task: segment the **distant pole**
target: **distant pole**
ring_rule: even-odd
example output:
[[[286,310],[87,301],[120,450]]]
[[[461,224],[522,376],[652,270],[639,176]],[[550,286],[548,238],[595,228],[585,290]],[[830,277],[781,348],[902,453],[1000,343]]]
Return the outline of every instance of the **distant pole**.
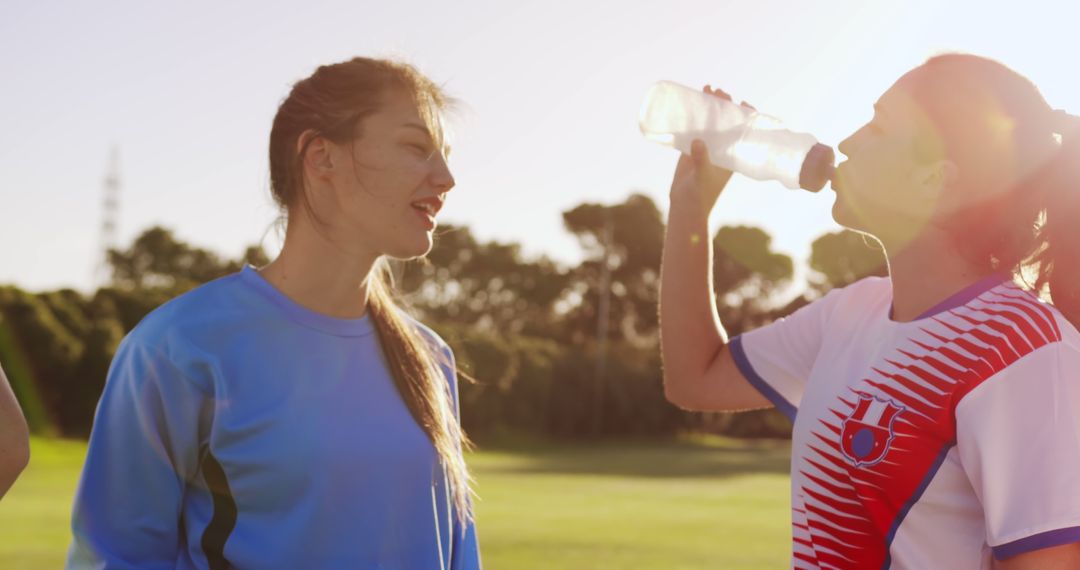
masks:
[[[603,424],[604,400],[607,348],[609,332],[610,301],[611,279],[610,252],[614,226],[609,210],[605,215],[602,248],[600,293],[598,313],[598,329],[597,358],[594,383],[594,391],[595,397],[593,419],[593,432],[598,434]]]
[[[93,282],[95,286],[102,286],[107,284],[111,278],[108,260],[108,251],[117,246],[117,239],[121,186],[119,166],[120,157],[118,147],[114,145],[111,150],[108,168],[103,185],[102,215],[99,240],[99,248],[97,264],[94,270]]]

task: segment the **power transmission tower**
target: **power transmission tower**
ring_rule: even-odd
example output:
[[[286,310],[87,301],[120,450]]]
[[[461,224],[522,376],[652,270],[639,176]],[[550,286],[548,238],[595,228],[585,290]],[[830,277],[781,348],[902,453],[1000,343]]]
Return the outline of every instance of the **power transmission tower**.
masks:
[[[108,257],[108,251],[116,247],[120,204],[120,193],[121,187],[119,167],[119,149],[113,145],[110,156],[108,169],[103,182],[103,189],[102,216],[100,230],[100,238],[97,265],[94,270],[94,285],[99,286],[107,284],[111,277],[109,270]]]

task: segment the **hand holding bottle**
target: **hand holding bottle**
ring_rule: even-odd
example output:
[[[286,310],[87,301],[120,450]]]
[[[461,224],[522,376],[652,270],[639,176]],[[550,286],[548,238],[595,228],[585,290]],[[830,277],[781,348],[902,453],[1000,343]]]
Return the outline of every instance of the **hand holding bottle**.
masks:
[[[832,175],[834,154],[831,148],[818,142],[813,135],[789,130],[776,118],[761,114],[749,106],[734,104],[724,92],[706,89],[705,93],[668,81],[660,81],[651,88],[639,115],[639,127],[646,138],[690,154],[692,141],[701,139],[708,145],[708,159],[711,163],[758,180],[774,180],[791,189],[801,188],[815,192],[821,190]]]
[[[714,206],[720,194],[733,174],[731,170],[714,165],[709,158],[709,150],[703,140],[696,139],[691,144],[690,153],[681,155],[676,167],[671,188],[670,197],[672,203],[688,201],[696,207],[700,207],[706,216]],[[703,92],[731,102],[731,97],[721,90],[706,85]],[[753,111],[752,106],[743,101],[742,106]]]

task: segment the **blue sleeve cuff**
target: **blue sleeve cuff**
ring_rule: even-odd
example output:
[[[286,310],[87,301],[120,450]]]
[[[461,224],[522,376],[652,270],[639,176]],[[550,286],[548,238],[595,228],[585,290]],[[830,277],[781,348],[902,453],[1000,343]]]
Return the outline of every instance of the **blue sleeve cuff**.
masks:
[[[736,365],[745,378],[764,396],[794,424],[797,408],[788,401],[756,372],[749,360],[742,345],[742,334],[731,339],[728,345]]]
[[[1080,542],[1080,527],[1070,527],[1044,532],[991,548],[995,559],[1002,560],[1021,554],[1033,551],[1076,542]]]

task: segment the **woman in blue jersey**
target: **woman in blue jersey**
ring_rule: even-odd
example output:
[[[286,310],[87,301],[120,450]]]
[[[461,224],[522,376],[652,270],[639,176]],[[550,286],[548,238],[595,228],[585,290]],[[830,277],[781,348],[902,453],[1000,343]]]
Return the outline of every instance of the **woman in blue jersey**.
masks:
[[[868,278],[829,293],[783,320],[728,340],[717,318],[712,292],[707,216],[732,173],[709,165],[700,140],[676,168],[662,268],[661,326],[667,398],[691,410],[737,410],[776,406],[792,419],[792,568],[1079,568],[1080,552],[1080,336],[1080,132],[1076,117],[1052,109],[1030,81],[994,60],[959,54],[935,57],[904,75],[876,102],[874,118],[838,146],[847,159],[836,171],[834,218],[844,226],[873,235],[883,244],[889,263],[889,278]],[[1013,283],[1022,268],[1029,288]],[[1054,305],[1043,302],[1033,291],[1049,293]]]
[[[409,65],[380,60],[359,58],[322,67],[294,86],[277,111],[270,135],[270,190],[289,220],[281,255],[261,270],[249,267],[180,296],[151,313],[126,337],[115,357],[97,413],[73,515],[74,540],[67,565],[73,568],[296,568],[476,569],[480,567],[457,411],[455,367],[450,349],[431,331],[410,318],[394,302],[386,264],[388,258],[407,259],[425,255],[431,249],[435,217],[453,185],[440,116],[448,101],[439,88]]]

